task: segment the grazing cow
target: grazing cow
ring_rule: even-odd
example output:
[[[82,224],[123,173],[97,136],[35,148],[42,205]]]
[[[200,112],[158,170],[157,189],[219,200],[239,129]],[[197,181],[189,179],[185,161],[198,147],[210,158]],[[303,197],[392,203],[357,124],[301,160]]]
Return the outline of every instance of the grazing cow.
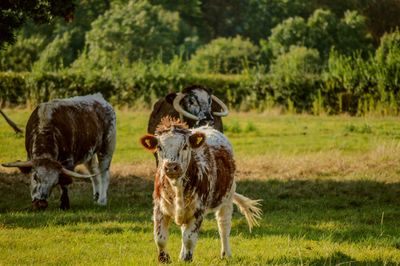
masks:
[[[211,91],[199,85],[195,85],[183,89],[182,93],[170,93],[165,97],[158,100],[154,105],[148,124],[148,128],[147,133],[154,134],[157,127],[163,117],[168,116],[179,118],[187,123],[190,128],[202,126],[208,124],[223,133],[223,127],[221,117],[228,115],[228,109],[224,103],[214,95],[212,95]]]
[[[250,228],[258,223],[257,219],[261,218],[261,210],[259,206],[259,200],[252,200],[235,192],[236,186],[234,179],[235,167],[232,147],[224,135],[211,127],[207,126],[189,130],[187,124],[171,117],[164,117],[154,135],[148,134],[141,138],[142,145],[147,149],[157,154],[160,163],[156,173],[153,196],[154,204],[153,214],[154,224],[154,235],[158,250],[158,262],[169,262],[170,258],[166,250],[168,234],[168,227],[171,219],[181,226],[182,236],[182,244],[180,259],[186,261],[191,261],[198,236],[198,233],[204,217],[207,212],[211,211],[215,212],[221,241],[221,257],[232,256],[228,240],[231,228],[231,221],[234,202],[237,205],[246,218]]]
[[[91,178],[93,186],[94,199],[100,205],[107,205],[107,192],[109,181],[109,168],[115,147],[116,137],[116,118],[112,106],[107,103],[99,93],[94,95],[82,96],[65,99],[55,100],[40,104],[32,113],[26,126],[25,143],[28,160],[2,164],[6,167],[18,167],[24,173],[31,173],[31,193],[33,209],[45,209],[48,205],[47,200],[53,188],[58,184],[61,188],[61,209],[69,209],[69,202],[67,185],[71,183],[73,178]],[[73,171],[76,165],[83,163],[92,174],[88,175],[79,174]]]

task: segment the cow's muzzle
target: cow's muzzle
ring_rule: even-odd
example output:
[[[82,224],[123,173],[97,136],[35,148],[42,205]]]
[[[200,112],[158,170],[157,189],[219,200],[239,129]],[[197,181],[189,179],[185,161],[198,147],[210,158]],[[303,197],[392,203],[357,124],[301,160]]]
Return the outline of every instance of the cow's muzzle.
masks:
[[[174,162],[168,162],[164,164],[164,171],[168,178],[172,179],[176,179],[180,177],[182,174],[182,169],[178,163]]]
[[[42,199],[38,200],[39,199],[36,199],[32,201],[32,209],[36,211],[41,210],[45,210],[48,206],[48,202],[46,200]]]

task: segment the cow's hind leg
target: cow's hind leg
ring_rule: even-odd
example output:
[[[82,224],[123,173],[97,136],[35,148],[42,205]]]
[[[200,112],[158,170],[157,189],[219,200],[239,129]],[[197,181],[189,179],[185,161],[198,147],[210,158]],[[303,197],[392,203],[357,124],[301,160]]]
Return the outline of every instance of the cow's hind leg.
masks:
[[[109,170],[111,162],[115,148],[116,139],[115,138],[115,128],[112,128],[107,136],[107,140],[101,151],[97,153],[99,164],[99,168],[101,175],[100,180],[99,197],[97,201],[98,204],[104,206],[107,204],[107,194],[109,183],[109,179],[110,175]]]
[[[168,237],[168,229],[171,218],[170,217],[163,214],[162,213],[159,206],[155,205],[154,208],[153,218],[154,220],[154,237],[158,250],[158,261],[161,263],[169,263],[170,261],[170,257],[167,251],[166,252],[166,248]]]
[[[227,257],[231,257],[232,255],[229,243],[229,237],[231,229],[231,222],[233,209],[233,205],[232,202],[230,202],[225,204],[216,212],[216,216],[221,243],[221,258]]]
[[[94,174],[96,175],[91,178],[93,189],[93,200],[96,201],[98,200],[100,192],[100,181],[101,177],[97,160],[96,156],[94,156],[86,163],[85,164],[86,168],[89,170],[90,174]]]
[[[192,261],[193,257],[194,249],[197,243],[198,236],[199,232],[203,219],[203,213],[197,212],[195,214],[195,218],[193,218],[189,223],[181,225],[182,237],[182,246],[180,255],[180,259],[184,261]]]

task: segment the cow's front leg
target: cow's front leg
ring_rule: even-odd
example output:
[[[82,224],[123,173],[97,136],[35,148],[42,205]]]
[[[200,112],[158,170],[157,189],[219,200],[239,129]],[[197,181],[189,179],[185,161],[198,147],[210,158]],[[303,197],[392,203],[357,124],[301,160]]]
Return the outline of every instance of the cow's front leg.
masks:
[[[93,156],[85,165],[91,174],[93,174],[96,176],[91,177],[92,184],[93,190],[93,199],[96,203],[99,198],[100,192],[100,186],[101,178],[98,164],[96,156]]]
[[[107,194],[109,183],[109,178],[110,174],[109,173],[109,169],[112,157],[109,155],[102,155],[98,157],[99,159],[100,178],[99,195],[97,202],[98,204],[103,206],[107,205]]]
[[[182,246],[180,255],[180,259],[184,261],[192,261],[194,249],[196,245],[200,228],[203,220],[203,212],[197,211],[194,216],[188,223],[184,224],[181,226],[182,236]]]
[[[168,229],[171,218],[169,216],[165,215],[161,212],[159,205],[155,205],[154,208],[153,218],[154,220],[154,237],[158,250],[158,261],[161,263],[169,263],[170,261],[170,257],[167,251],[166,252],[166,248],[168,237]]]
[[[70,208],[70,203],[69,201],[68,190],[66,186],[61,186],[61,188],[60,209],[65,210],[71,209]]]

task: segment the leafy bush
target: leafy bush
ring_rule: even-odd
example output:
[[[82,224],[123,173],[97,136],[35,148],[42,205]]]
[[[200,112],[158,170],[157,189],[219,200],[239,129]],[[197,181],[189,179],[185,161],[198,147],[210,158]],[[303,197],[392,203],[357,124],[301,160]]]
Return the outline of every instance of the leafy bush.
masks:
[[[116,4],[108,11],[103,15],[99,16],[92,24],[92,29],[87,33],[86,40],[88,51],[87,58],[100,66],[109,66],[111,62],[115,65],[122,64],[128,64],[140,59],[144,60],[153,59],[161,53],[164,59],[170,59],[175,51],[175,44],[177,39],[179,28],[179,13],[167,11],[158,6],[153,6],[148,1],[142,0],[140,1],[130,1],[126,4]]]
[[[292,100],[295,108],[299,110],[310,110],[312,99],[320,87],[320,58],[317,50],[304,47],[292,46],[289,52],[279,56],[271,66],[270,71],[268,75],[270,84],[274,91],[276,100],[281,104],[285,104]]]
[[[206,87],[213,89],[213,93],[231,107],[238,107],[249,93],[248,87],[242,85],[247,83],[247,77],[239,75],[227,75],[191,74],[178,60],[174,60],[172,66],[160,63],[148,64],[141,62],[134,64],[131,68],[107,69],[94,71],[76,68],[53,72],[8,73],[0,71],[0,102],[19,103],[29,102],[33,104],[56,98],[62,98],[99,92],[107,99],[115,105],[130,106],[140,105],[149,108],[156,98],[164,96],[169,92],[178,91],[185,87],[195,84],[200,84]]]
[[[396,31],[384,35],[381,39],[380,47],[376,50],[375,59],[378,67],[376,68],[378,88],[387,92],[387,94],[392,93],[397,94],[400,101],[400,94],[399,96],[400,88],[400,32],[397,28]]]
[[[219,38],[212,41],[208,44],[198,49],[192,57],[190,61],[190,64],[194,70],[201,72],[218,73],[241,73],[244,68],[254,66],[257,56],[258,48],[248,40],[244,39],[239,36],[232,38]]]
[[[28,73],[6,72],[0,72],[0,105],[7,103],[16,104],[25,104],[29,98],[28,96],[29,92],[26,82],[26,78],[29,74]]]
[[[336,51],[332,50],[329,57],[327,68],[323,75],[324,92],[326,93],[327,104],[331,110],[335,110],[338,112],[348,112],[355,115],[358,111],[359,102],[367,97],[380,98],[375,88],[376,84],[374,71],[375,67],[374,61],[370,59],[364,59],[359,52],[351,56],[343,55]]]

